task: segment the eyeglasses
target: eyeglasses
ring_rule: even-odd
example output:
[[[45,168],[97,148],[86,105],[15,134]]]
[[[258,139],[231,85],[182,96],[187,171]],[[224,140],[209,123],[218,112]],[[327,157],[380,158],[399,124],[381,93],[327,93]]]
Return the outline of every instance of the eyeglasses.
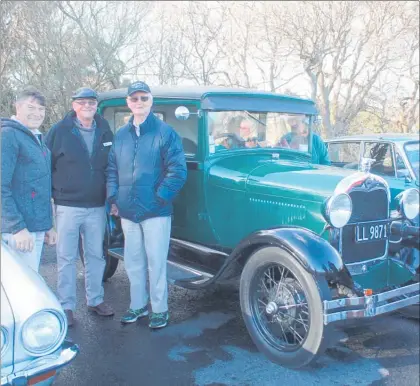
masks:
[[[77,100],[74,102],[81,106],[85,105],[94,106],[98,103],[97,102],[96,100]]]
[[[149,96],[141,96],[139,97],[131,97],[127,98],[132,102],[135,103],[139,101],[146,102],[150,99]]]

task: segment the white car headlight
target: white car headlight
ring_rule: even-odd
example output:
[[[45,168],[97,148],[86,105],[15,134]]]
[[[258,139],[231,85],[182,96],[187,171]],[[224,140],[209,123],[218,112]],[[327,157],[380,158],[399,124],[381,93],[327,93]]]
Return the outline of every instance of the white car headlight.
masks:
[[[411,188],[399,194],[397,198],[399,200],[398,204],[400,213],[409,220],[413,220],[419,215],[420,205],[420,194],[418,190],[414,188]]]
[[[1,333],[0,331],[1,337],[1,357],[6,352],[9,342],[8,330],[3,326],[1,326]]]
[[[351,199],[349,195],[345,193],[341,193],[336,195],[331,196],[326,202],[324,206],[323,214],[326,221],[331,225],[336,228],[341,228],[345,226],[351,218],[352,212],[352,203]]]
[[[29,318],[24,324],[22,330],[22,342],[24,347],[28,353],[35,356],[40,355],[46,355],[56,350],[60,344],[61,344],[65,334],[64,321],[61,316],[52,311],[40,311]]]

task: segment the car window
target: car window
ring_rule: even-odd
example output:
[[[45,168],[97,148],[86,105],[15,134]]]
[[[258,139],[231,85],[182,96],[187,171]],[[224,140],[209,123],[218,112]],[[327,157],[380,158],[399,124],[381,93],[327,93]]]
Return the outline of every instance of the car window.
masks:
[[[395,167],[393,158],[392,153],[392,145],[388,143],[374,142],[365,142],[364,157],[371,158],[375,160],[371,168],[371,172],[375,174],[386,176],[395,177]]]
[[[360,152],[360,142],[334,142],[328,144],[328,150],[330,158],[332,165],[349,169],[357,169],[359,164]]]
[[[396,165],[397,177],[399,178],[403,178],[409,175],[409,171],[406,166],[404,161],[400,153],[396,151],[395,155],[396,161]]]
[[[198,122],[197,115],[193,115],[198,111],[195,107],[189,107],[191,114],[188,120],[182,121],[176,119],[175,110],[180,104],[175,104],[173,105],[155,105],[153,112],[157,117],[166,122],[179,134],[182,140],[183,148],[186,156],[195,156],[198,148]],[[110,126],[114,133],[118,131],[119,128],[126,124],[131,116],[131,111],[126,107],[115,107],[106,107],[103,111],[104,118],[108,120]]]
[[[419,176],[419,169],[420,161],[419,142],[412,142],[405,144],[404,149],[408,159],[412,167],[415,174],[418,180]]]
[[[209,150],[210,154],[221,151],[251,148],[286,148],[305,153],[310,153],[309,141],[311,130],[311,124],[310,117],[303,114],[290,114],[275,112],[251,112],[243,110],[244,111],[212,111],[208,113],[209,129],[210,136],[209,141]]]

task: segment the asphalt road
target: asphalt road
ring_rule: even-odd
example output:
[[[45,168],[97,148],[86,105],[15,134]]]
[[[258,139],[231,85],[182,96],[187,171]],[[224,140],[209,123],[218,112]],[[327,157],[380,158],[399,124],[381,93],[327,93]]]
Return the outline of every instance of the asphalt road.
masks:
[[[145,320],[126,326],[121,325],[119,319],[129,304],[129,284],[122,262],[113,277],[105,285],[105,298],[114,308],[117,314],[110,318],[102,318],[87,311],[84,292],[83,265],[78,264],[78,308],[75,314],[78,323],[69,330],[69,337],[79,344],[81,352],[74,362],[63,370],[56,382],[56,386],[95,385],[152,385],[186,385],[250,385],[267,386],[288,385],[293,386],[328,385],[389,385],[414,386],[419,385],[419,322],[396,315],[391,315],[378,318],[376,324],[346,330],[341,333],[342,341],[326,352],[310,370],[298,371],[283,368],[272,363],[257,351],[247,332],[241,317],[237,288],[225,286],[217,289],[196,291],[170,286],[169,296],[171,319],[167,328],[157,331],[150,331]],[[46,246],[40,272],[55,292],[56,286],[56,270],[55,249]]]

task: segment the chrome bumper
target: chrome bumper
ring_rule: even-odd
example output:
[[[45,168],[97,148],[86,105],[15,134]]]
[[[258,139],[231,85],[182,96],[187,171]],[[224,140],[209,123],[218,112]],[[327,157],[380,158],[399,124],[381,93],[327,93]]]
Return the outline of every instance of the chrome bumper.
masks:
[[[418,303],[420,300],[420,283],[416,283],[404,287],[377,294],[369,296],[346,298],[328,301],[324,301],[324,324],[326,325],[330,323],[348,319],[365,318],[373,317],[379,315],[393,311]]]
[[[40,361],[40,365],[29,369],[20,371],[1,378],[1,386],[22,386],[30,384],[29,382],[32,378],[39,377],[53,371],[56,371],[70,363],[79,353],[79,347],[75,344],[65,341],[62,346],[62,351],[54,357],[48,356],[48,358],[39,358],[34,360],[33,362]]]

